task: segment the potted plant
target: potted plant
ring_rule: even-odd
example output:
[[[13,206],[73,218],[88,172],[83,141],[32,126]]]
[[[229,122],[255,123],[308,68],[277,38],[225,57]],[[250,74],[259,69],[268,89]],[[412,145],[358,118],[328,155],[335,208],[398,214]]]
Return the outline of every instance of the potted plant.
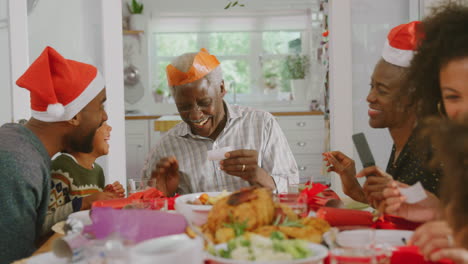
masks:
[[[165,93],[163,89],[159,88],[154,91],[153,92],[153,96],[156,103],[161,103],[163,102],[165,97]]]
[[[128,4],[128,9],[131,14],[129,18],[129,28],[132,30],[144,30],[146,25],[145,17],[144,17],[143,13],[144,5],[136,0],[132,0],[131,4]]]
[[[290,79],[294,80],[299,79],[304,79],[307,74],[308,74],[309,68],[309,56],[307,55],[302,55],[296,54],[298,55],[290,55],[286,58],[284,66],[285,68],[286,74],[289,78]]]
[[[309,55],[302,55],[296,54],[298,55],[289,55],[286,59],[284,65],[284,74],[287,78],[291,80],[291,89],[294,94],[294,97],[299,99],[300,98],[306,100],[308,88],[305,78],[309,72],[310,63],[309,62]]]

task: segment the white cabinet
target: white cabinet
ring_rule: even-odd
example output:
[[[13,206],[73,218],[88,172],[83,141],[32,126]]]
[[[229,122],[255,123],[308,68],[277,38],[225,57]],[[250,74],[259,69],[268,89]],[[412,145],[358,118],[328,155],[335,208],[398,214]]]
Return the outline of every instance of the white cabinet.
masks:
[[[150,149],[149,130],[149,120],[126,120],[126,161],[127,179],[137,179],[141,177],[141,171],[144,165],[147,154]]]
[[[287,139],[297,163],[300,175],[300,182],[306,182],[312,179],[315,182],[329,183],[328,175],[322,175],[322,170],[323,164],[321,155],[325,149],[324,143],[325,141],[325,124],[323,115],[305,115],[303,116],[277,116],[277,120]]]

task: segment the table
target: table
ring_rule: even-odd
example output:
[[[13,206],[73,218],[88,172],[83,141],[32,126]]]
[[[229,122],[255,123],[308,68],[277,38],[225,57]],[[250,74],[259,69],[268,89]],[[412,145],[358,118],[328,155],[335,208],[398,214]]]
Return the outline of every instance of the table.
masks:
[[[36,255],[51,251],[52,249],[52,244],[54,240],[60,238],[64,236],[64,235],[57,233],[55,233],[47,239],[33,254],[33,256]]]

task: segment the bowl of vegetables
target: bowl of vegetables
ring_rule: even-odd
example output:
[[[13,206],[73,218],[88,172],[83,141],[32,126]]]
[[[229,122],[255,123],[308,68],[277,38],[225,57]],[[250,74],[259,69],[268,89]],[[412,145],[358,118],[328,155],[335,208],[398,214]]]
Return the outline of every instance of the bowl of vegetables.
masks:
[[[324,246],[306,241],[297,239],[287,239],[282,232],[273,232],[269,238],[255,234],[247,234],[243,236],[237,237],[231,240],[227,243],[217,245],[207,250],[207,258],[210,264],[273,264],[307,264],[320,263],[328,254],[328,250]]]

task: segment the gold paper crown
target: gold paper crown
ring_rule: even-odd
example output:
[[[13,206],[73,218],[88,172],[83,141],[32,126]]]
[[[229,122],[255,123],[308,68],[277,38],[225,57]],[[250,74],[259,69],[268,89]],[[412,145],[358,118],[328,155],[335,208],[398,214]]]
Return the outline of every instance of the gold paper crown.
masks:
[[[183,72],[179,70],[170,63],[166,68],[167,77],[169,86],[176,86],[185,84],[193,82],[200,79],[205,76],[217,67],[220,63],[215,56],[210,54],[206,49],[202,48],[198,54],[195,57],[192,65],[187,72]]]

